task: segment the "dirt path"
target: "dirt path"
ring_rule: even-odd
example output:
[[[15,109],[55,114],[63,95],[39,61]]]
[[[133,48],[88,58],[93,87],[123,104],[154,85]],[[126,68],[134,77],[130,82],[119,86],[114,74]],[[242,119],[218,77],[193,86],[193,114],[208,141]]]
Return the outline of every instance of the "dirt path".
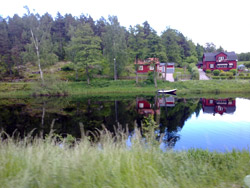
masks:
[[[199,69],[199,79],[202,80],[209,80],[209,76],[208,78],[205,73],[202,69]]]

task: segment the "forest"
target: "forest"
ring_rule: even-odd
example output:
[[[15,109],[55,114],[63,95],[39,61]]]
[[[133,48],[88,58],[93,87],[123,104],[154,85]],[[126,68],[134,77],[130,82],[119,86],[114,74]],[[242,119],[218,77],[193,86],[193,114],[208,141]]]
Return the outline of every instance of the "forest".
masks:
[[[222,47],[217,48],[213,43],[207,43],[203,46],[195,43],[179,31],[168,26],[159,36],[147,21],[128,28],[121,26],[116,16],[110,16],[106,19],[102,17],[95,21],[91,16],[82,14],[78,17],[75,17],[70,14],[62,15],[58,12],[56,17],[54,18],[48,13],[41,15],[29,11],[28,7],[26,7],[27,13],[21,17],[16,14],[12,17],[4,18],[0,17],[0,79],[6,76],[19,77],[21,69],[30,63],[39,67],[38,71],[42,74],[42,69],[61,61],[71,62],[67,68],[75,70],[77,75],[78,70],[83,70],[88,76],[92,74],[99,75],[104,75],[117,78],[125,73],[134,73],[135,67],[134,63],[136,59],[144,59],[150,57],[155,57],[159,58],[161,62],[174,62],[181,67],[186,66],[191,63],[196,63],[200,61],[204,52],[224,51]],[[238,54],[239,60],[250,61],[250,53]]]

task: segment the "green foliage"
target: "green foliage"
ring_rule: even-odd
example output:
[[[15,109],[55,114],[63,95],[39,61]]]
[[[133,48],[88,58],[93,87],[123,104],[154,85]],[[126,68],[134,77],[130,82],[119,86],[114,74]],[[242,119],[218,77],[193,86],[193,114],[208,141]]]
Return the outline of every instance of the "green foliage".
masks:
[[[213,70],[213,74],[214,76],[218,76],[220,73],[220,71],[216,69],[217,70]]]
[[[248,68],[250,68],[250,62],[246,62],[246,63],[243,64]]]
[[[44,81],[44,85],[41,81],[37,81],[36,84],[33,85],[32,91],[32,95],[35,96],[67,96],[68,94],[68,89],[67,91],[66,83],[57,78],[53,76],[47,76]]]
[[[198,58],[193,55],[191,56],[190,56],[186,58],[186,62],[190,64],[192,63],[197,64],[198,60]]]
[[[227,76],[230,77],[228,76],[233,76],[233,72],[223,72],[225,71],[222,72],[218,75],[223,76]]]
[[[72,63],[68,63],[70,64],[67,64],[62,67],[61,68],[62,71],[73,71],[74,69],[74,64]]]
[[[207,68],[206,73],[210,74],[208,73],[211,73],[211,71],[212,70],[208,69]]]
[[[188,68],[189,72],[192,72],[192,69],[197,66],[196,65],[195,63],[192,63],[188,65]]]
[[[192,80],[199,80],[199,71],[197,67],[195,65],[191,70],[191,76]]]
[[[232,69],[228,72],[232,72],[234,76],[235,74],[236,76],[237,70],[236,69]]]
[[[150,72],[149,71],[148,76],[144,83],[149,85],[154,84],[154,72]]]
[[[114,17],[109,16],[109,21],[106,27],[106,31],[102,36],[102,42],[104,46],[103,52],[109,63],[110,66],[111,76],[113,72],[114,79],[115,79],[120,75],[127,62],[127,46],[125,36],[125,31],[123,27],[121,27],[117,17],[113,16]]]

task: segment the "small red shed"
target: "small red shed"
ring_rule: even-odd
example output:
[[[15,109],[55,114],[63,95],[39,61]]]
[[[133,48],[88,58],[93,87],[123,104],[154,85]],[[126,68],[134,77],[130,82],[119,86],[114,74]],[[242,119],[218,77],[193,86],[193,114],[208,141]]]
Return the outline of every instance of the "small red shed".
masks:
[[[145,60],[138,60],[137,65],[138,65],[137,70],[138,73],[148,73],[150,71],[154,71],[154,70],[156,66],[156,71],[158,71],[160,62],[159,63],[159,58],[148,58]],[[136,60],[135,63],[136,65]]]

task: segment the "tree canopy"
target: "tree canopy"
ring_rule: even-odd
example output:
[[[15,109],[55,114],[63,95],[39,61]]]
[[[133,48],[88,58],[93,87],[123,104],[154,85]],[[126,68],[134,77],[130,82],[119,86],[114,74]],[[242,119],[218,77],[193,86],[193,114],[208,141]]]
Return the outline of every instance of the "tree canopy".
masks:
[[[0,17],[0,77],[7,75],[18,75],[20,66],[25,66],[27,62],[35,64],[37,62],[36,51],[34,47],[30,30],[32,30],[37,39],[39,46],[39,50],[41,63],[41,67],[53,64],[58,61],[71,61],[79,68],[85,69],[88,68],[88,73],[91,78],[91,67],[105,67],[105,74],[116,79],[123,75],[124,72],[133,71],[135,66],[135,59],[159,58],[160,62],[174,62],[181,66],[191,63],[197,63],[197,61],[201,61],[203,53],[223,50],[222,46],[218,48],[212,43],[208,43],[204,46],[195,43],[179,31],[168,27],[159,35],[150,25],[147,21],[140,25],[130,26],[128,29],[120,25],[118,18],[115,16],[110,16],[107,20],[103,17],[98,20],[94,20],[91,16],[87,16],[83,14],[76,18],[70,14],[62,15],[58,12],[54,19],[48,12],[41,16],[36,13],[32,13],[26,14],[21,17],[16,14],[12,17],[4,18]],[[246,53],[239,56],[239,60],[249,60],[249,54]]]

